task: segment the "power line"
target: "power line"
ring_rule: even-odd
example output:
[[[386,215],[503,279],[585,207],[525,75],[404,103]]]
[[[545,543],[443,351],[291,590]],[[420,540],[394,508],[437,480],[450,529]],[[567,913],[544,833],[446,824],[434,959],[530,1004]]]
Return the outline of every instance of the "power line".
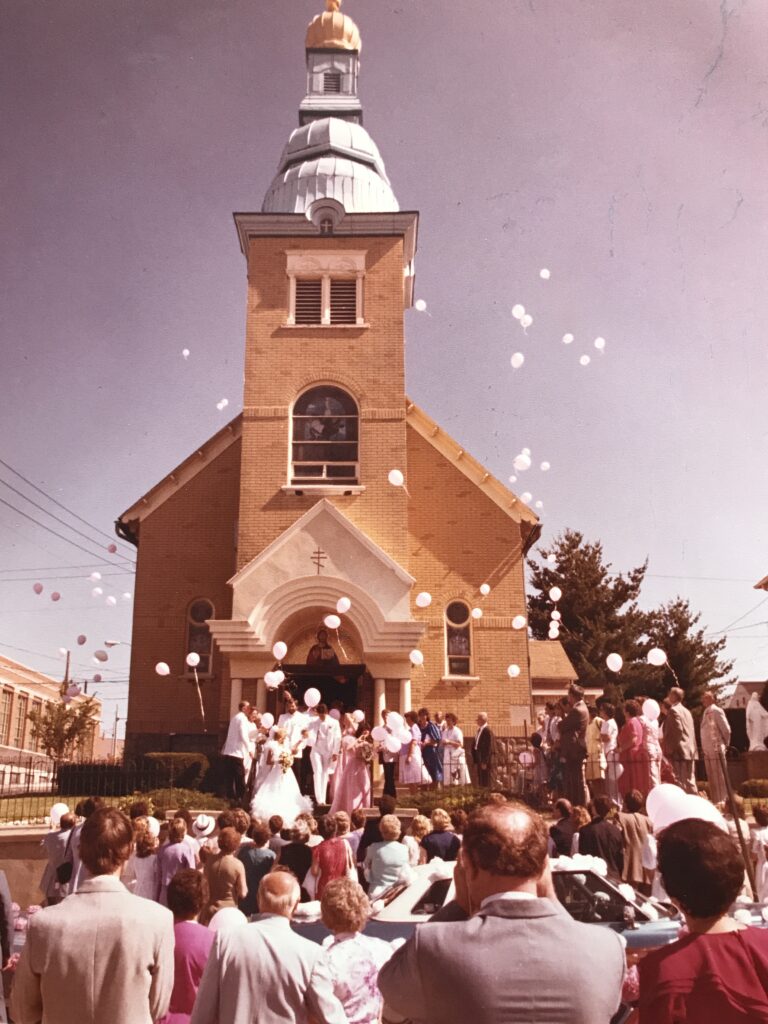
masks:
[[[0,477],[0,483],[7,488],[47,516],[90,543],[97,545],[99,541],[68,523],[60,517],[49,511],[9,483]],[[126,555],[118,555],[124,560],[128,560]],[[109,561],[101,556],[103,561]]]
[[[741,583],[753,583],[752,579],[740,578],[729,578],[705,576],[692,576],[665,574],[646,573],[645,578],[688,580],[718,582]]]
[[[0,584],[5,583],[9,583],[37,581],[42,577],[46,580],[54,580],[85,579],[82,573],[76,574],[66,574],[62,575],[43,573],[39,573],[35,575],[23,577],[10,577],[4,578],[0,577]],[[135,576],[135,570],[130,569],[128,570],[102,574],[102,580],[119,577],[130,576]]]
[[[715,633],[724,633],[731,629],[735,625],[751,614],[768,601],[768,596],[759,601],[756,605],[738,617],[721,630],[719,631],[715,631]],[[714,633],[709,635],[715,635]]]
[[[98,557],[100,561],[108,565],[115,565],[107,559],[101,556],[94,556],[94,552],[85,548],[80,544],[69,538],[59,533],[43,523],[41,523],[25,512],[17,508],[5,499],[0,497],[0,503],[6,506],[16,513],[21,515],[36,525],[69,544],[88,554],[92,557]]]
[[[93,524],[89,522],[43,490],[6,462],[0,458],[0,464],[28,485],[64,511],[108,540],[112,543],[121,543],[125,546],[131,548],[126,542],[118,538],[113,537]],[[132,549],[130,554],[135,555]]]
[[[0,569],[0,573],[15,572],[37,572],[81,570],[90,570],[102,567],[97,563],[92,562],[87,564],[79,565],[32,567],[26,566],[14,568]]]

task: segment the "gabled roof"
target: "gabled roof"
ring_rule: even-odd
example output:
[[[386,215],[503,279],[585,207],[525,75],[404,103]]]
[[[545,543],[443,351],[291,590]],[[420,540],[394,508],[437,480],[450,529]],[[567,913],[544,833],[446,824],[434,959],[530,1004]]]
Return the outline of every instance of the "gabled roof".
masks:
[[[525,544],[525,551],[537,540],[541,529],[538,516],[509,489],[496,478],[477,460],[449,435],[416,404],[406,398],[406,422],[419,434],[510,517],[526,529],[528,534]]]
[[[126,525],[132,522],[140,522],[162,504],[241,437],[242,431],[242,414],[239,414],[155,485],[128,509],[118,517],[117,523]]]
[[[530,673],[532,681],[539,680],[576,680],[577,674],[560,640],[537,640],[531,639],[529,643]]]

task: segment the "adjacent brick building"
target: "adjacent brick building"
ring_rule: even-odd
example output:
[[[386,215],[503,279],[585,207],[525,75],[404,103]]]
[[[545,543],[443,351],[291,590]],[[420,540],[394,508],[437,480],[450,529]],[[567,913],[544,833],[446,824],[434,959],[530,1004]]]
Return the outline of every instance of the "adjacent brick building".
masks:
[[[272,648],[280,640],[289,647],[282,668],[302,689],[310,683],[375,717],[384,706],[402,711],[422,705],[456,710],[465,727],[482,708],[503,732],[533,719],[527,629],[512,627],[513,618],[526,615],[524,555],[540,532],[534,513],[408,399],[405,390],[404,313],[412,303],[418,215],[399,208],[375,144],[363,127],[358,91],[360,36],[355,24],[331,6],[309,26],[306,47],[309,90],[261,212],[234,215],[248,278],[243,412],[122,515],[117,530],[138,545],[127,745],[132,750],[215,746],[241,696],[274,710],[280,693],[266,686],[265,674],[278,668]],[[299,672],[325,618],[343,597],[352,603],[329,638],[341,664],[326,674]],[[203,723],[194,676],[184,663],[189,650],[201,655],[198,674],[205,714]],[[171,675],[158,677],[155,664],[168,663]],[[390,482],[391,471],[402,472],[406,486]],[[433,597],[427,608],[416,603],[418,593]],[[412,665],[412,651],[423,653],[423,666]]]

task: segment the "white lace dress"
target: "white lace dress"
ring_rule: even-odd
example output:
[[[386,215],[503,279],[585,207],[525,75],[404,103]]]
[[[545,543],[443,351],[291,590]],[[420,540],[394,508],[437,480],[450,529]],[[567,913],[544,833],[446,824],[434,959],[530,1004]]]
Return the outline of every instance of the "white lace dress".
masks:
[[[468,785],[470,780],[464,747],[464,739],[462,730],[455,726],[450,728],[446,728],[442,735],[443,764],[444,785]],[[453,746],[448,743],[460,743],[458,747]]]
[[[251,804],[251,815],[266,821],[273,815],[280,815],[283,819],[285,827],[290,827],[300,813],[311,812],[313,804],[310,798],[301,795],[297,781],[291,768],[284,771],[278,760],[279,754],[291,751],[286,743],[280,744],[275,740],[270,740],[265,745],[265,764],[260,777],[260,783]]]

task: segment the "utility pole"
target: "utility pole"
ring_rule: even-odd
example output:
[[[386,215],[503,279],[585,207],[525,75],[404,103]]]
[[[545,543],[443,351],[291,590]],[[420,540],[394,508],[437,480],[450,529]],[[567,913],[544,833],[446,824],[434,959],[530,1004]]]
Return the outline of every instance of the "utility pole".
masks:
[[[118,723],[120,720],[118,712],[118,708],[116,705],[115,712],[115,717],[113,733],[112,755],[113,761],[116,757],[117,731]]]

